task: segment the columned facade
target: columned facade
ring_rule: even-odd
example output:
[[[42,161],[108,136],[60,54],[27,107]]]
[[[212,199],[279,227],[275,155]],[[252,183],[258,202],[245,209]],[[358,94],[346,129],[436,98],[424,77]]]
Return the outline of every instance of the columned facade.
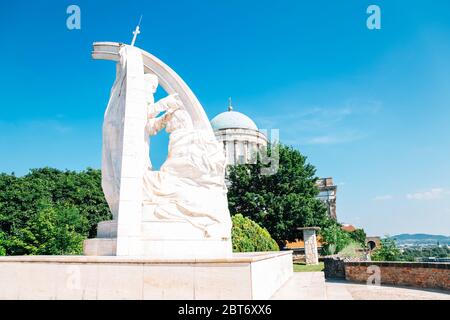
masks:
[[[227,158],[227,165],[246,164],[255,162],[256,157],[256,153],[259,147],[260,146],[267,146],[267,140],[266,136],[257,130],[234,128],[227,129],[223,129],[215,130],[215,135],[218,141],[222,143],[224,148],[224,152]]]
[[[316,185],[319,190],[319,194],[318,198],[325,203],[329,216],[337,221],[336,204],[336,200],[337,186],[333,182],[333,178],[322,178],[316,181]]]
[[[224,150],[227,160],[227,165],[248,164],[255,163],[257,151],[261,148],[267,146],[268,141],[266,136],[258,130],[258,128],[252,119],[242,113],[233,110],[230,98],[230,103],[228,107],[228,111],[219,114],[211,120],[211,125],[214,131],[216,137],[219,142],[223,143]]]

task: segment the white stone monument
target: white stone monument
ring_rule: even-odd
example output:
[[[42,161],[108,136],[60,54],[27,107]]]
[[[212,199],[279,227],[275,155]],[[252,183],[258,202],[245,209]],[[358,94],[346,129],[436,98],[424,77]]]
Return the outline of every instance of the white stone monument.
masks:
[[[177,74],[157,58],[136,47],[117,43],[94,43],[93,58],[117,61],[116,77],[104,118],[103,133],[102,186],[114,220],[98,223],[98,238],[86,240],[84,250],[86,255],[143,256],[157,258],[223,258],[231,256],[231,220],[228,208],[224,177],[226,164],[221,145],[216,140],[206,114],[194,94]],[[159,171],[153,171],[149,157],[149,145],[149,138],[164,128],[170,135],[168,158]],[[171,95],[157,102],[152,98],[159,83]],[[161,111],[163,116],[156,117]]]

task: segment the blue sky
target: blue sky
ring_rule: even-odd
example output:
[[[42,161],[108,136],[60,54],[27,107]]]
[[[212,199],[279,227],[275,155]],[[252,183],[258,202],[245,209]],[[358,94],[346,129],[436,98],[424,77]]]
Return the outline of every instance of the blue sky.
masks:
[[[225,110],[228,96],[233,96],[235,108],[253,118],[260,128],[280,128],[280,140],[297,148],[315,165],[319,176],[332,176],[338,185],[338,216],[341,221],[363,227],[372,235],[424,232],[450,234],[450,129],[450,4],[449,0],[421,1],[380,0],[312,1],[119,1],[17,1],[0,3],[0,33],[3,45],[0,56],[2,62],[0,124],[0,171],[22,175],[30,168],[46,166],[79,170],[89,167],[99,168],[101,163],[101,124],[115,72],[113,63],[90,60],[92,41],[131,42],[133,28],[143,13],[142,34],[138,37],[137,45],[159,57],[179,73],[197,95],[210,118]],[[67,30],[66,25],[66,9],[71,3],[81,7],[81,30]],[[371,4],[379,4],[382,14],[382,30],[368,30],[366,9]],[[167,137],[163,135],[152,142],[152,161],[159,165],[166,155]]]

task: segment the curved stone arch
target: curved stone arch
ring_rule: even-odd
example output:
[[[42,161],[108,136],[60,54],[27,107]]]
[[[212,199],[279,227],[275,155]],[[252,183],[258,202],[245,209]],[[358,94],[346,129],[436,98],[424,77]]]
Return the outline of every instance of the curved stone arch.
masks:
[[[373,251],[376,247],[376,243],[374,241],[370,240],[368,241],[367,242],[367,247],[371,250],[369,251]]]
[[[155,56],[141,49],[140,49],[142,53],[145,73],[154,73],[158,77],[160,86],[169,94],[177,93],[191,117],[195,128],[205,130],[209,132],[212,138],[214,138],[214,134],[207,116],[202,106],[195,95],[189,87],[175,71]],[[119,51],[121,47],[127,45],[116,42],[95,42],[93,46],[92,58],[98,60],[104,60],[119,61]]]

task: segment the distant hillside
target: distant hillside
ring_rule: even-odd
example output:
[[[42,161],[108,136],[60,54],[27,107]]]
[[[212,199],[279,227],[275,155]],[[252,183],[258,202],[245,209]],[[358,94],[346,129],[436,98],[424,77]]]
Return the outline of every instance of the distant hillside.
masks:
[[[423,234],[398,234],[400,235],[391,236],[390,238],[394,239],[398,245],[427,245],[440,243],[441,245],[445,244],[450,245],[450,236],[437,235]]]

